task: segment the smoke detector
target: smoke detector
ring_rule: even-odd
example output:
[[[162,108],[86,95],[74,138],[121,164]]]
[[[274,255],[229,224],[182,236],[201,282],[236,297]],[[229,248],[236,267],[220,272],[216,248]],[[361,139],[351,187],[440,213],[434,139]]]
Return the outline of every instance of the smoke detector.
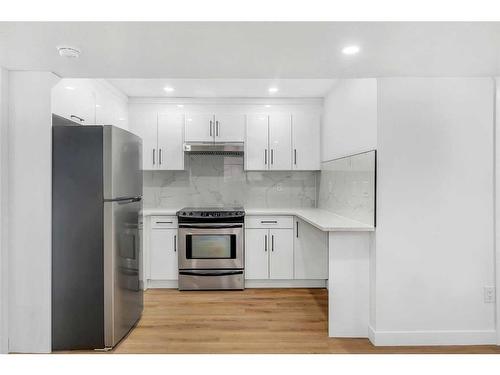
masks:
[[[57,47],[60,56],[70,58],[78,58],[80,55],[81,51],[78,49],[74,47],[65,46],[64,46]]]

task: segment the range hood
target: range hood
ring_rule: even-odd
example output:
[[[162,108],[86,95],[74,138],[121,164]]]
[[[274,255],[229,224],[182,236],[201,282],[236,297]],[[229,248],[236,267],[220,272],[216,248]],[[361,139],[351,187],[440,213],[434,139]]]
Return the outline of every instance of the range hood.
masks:
[[[213,143],[215,142],[199,143],[194,142],[192,143],[184,143],[184,150],[186,153],[202,155],[212,155],[235,156],[243,156],[244,146],[244,142],[226,143]]]

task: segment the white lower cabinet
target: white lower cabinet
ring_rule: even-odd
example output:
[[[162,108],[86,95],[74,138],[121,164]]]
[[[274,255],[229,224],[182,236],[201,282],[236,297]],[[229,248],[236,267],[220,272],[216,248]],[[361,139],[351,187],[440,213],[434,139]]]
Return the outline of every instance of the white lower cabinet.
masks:
[[[270,229],[269,232],[270,249],[269,254],[269,279],[294,279],[294,272],[293,229]]]
[[[247,216],[245,220],[245,279],[250,280],[288,280],[285,285],[321,285],[320,281],[316,281],[312,284],[312,280],[328,280],[328,233],[320,230],[300,219],[290,216]]]
[[[151,217],[151,226],[149,246],[149,259],[150,269],[149,276],[150,280],[178,280],[178,249],[177,244],[178,240],[177,236],[176,217],[161,216]]]
[[[294,223],[295,228],[294,239],[294,275],[295,279],[312,280],[317,279],[328,280],[328,232],[324,232],[307,223],[302,220],[295,218]]]
[[[269,279],[274,280],[285,279],[289,280],[294,278],[293,229],[291,225],[292,220],[287,217],[255,217],[247,217],[245,236],[245,278],[251,280],[265,280]],[[282,226],[282,228],[276,228],[276,226]]]
[[[269,278],[269,266],[268,243],[268,239],[269,229],[246,229],[245,234],[245,279],[256,279],[261,280]]]

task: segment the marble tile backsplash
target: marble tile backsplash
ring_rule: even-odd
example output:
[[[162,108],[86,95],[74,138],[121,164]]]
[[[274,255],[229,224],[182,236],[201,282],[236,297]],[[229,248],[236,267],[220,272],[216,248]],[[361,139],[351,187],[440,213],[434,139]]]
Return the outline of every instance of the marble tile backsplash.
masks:
[[[374,225],[375,195],[375,151],[370,152],[322,163],[322,169],[319,178],[318,203],[318,207],[367,224]]]
[[[145,208],[159,207],[174,208],[186,206],[223,206],[242,205],[248,208],[315,207],[317,198],[317,176],[319,172],[272,171],[262,172],[244,172],[243,167],[243,158],[211,155],[186,155],[185,171],[143,171],[144,191],[144,204]]]

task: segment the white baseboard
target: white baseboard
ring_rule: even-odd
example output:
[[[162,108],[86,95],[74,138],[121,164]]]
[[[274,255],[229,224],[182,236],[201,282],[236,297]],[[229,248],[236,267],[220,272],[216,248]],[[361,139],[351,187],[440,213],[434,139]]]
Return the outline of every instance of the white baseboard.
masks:
[[[245,280],[245,288],[327,288],[327,280]]]
[[[327,280],[245,280],[245,288],[327,288]],[[147,280],[146,289],[165,288],[178,289],[178,280]]]
[[[152,288],[150,289],[158,288],[162,288],[177,289],[178,287],[178,281],[176,280],[147,280],[147,289]]]
[[[376,346],[431,346],[454,345],[496,345],[496,330],[463,330],[409,331],[379,331],[375,330],[370,326],[368,332],[368,336],[371,342]]]

